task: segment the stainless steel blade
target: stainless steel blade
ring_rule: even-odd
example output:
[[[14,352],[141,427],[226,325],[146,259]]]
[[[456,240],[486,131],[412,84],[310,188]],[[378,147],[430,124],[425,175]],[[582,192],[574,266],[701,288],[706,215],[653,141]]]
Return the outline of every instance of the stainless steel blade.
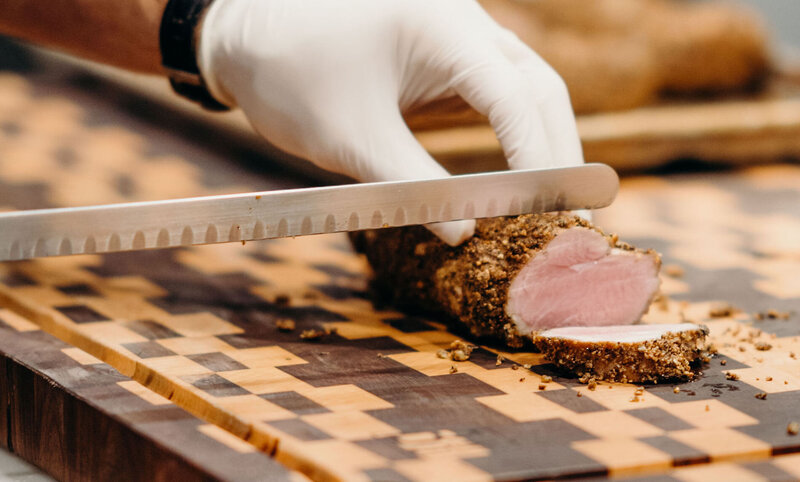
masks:
[[[618,179],[614,170],[602,163],[568,168],[528,170],[465,175],[436,180],[387,182],[248,193],[146,202],[0,213],[0,260],[14,260],[51,256],[136,250],[274,238],[508,215],[528,213],[605,207],[612,202],[618,189]]]

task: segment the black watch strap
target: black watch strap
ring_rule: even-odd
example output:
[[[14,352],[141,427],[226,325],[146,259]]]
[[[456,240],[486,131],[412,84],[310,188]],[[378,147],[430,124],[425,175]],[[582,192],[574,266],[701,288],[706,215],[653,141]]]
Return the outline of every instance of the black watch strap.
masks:
[[[168,75],[171,86],[176,93],[200,104],[206,109],[218,111],[230,109],[215,99],[208,90],[199,70],[196,57],[196,41],[195,30],[205,10],[213,0],[169,0],[165,8],[160,27],[159,38],[160,49],[162,57],[162,64]]]

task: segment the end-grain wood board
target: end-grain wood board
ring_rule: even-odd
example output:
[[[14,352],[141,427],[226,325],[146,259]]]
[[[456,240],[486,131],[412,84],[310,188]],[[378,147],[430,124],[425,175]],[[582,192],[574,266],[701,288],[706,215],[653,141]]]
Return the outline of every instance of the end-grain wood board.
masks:
[[[636,386],[603,383],[594,391],[555,369],[535,353],[510,353],[484,345],[465,363],[439,359],[435,353],[460,335],[446,330],[441,320],[413,317],[372,305],[366,293],[368,270],[340,236],[319,236],[267,242],[7,263],[0,265],[0,305],[66,343],[93,356],[199,418],[224,430],[314,479],[391,480],[552,478],[664,473],[677,465],[718,472],[762,461],[783,475],[800,476],[782,456],[800,452],[800,437],[787,434],[787,423],[798,419],[800,351],[800,212],[800,166],[777,165],[741,170],[625,179],[618,202],[597,216],[598,224],[641,246],[661,250],[667,264],[681,265],[683,277],[664,277],[663,290],[671,299],[651,311],[646,322],[676,321],[684,317],[709,325],[720,352],[705,368],[703,376],[674,393],[673,386],[648,386],[639,401],[631,402]],[[93,108],[76,105],[79,96],[52,95],[15,74],[0,75],[0,205],[10,209],[146,199],[249,189],[266,181],[244,174],[207,153],[189,161],[177,148],[142,126],[114,126]],[[709,319],[709,304],[716,300],[732,301],[741,311],[725,318]],[[301,330],[321,327],[337,330],[316,343],[301,339]],[[752,314],[772,309],[791,313],[789,319],[756,321]],[[275,321],[289,318],[298,326],[293,332],[279,332]],[[755,351],[753,340],[771,344],[771,350]],[[726,372],[738,374],[739,380],[727,380]],[[508,360],[497,366],[497,352]],[[99,436],[85,443],[105,443]]]
[[[34,324],[7,310],[0,310],[0,401],[4,409],[0,413],[0,445],[42,468],[59,480],[146,480],[169,481],[220,480],[241,481],[262,480],[307,481],[300,473],[288,471],[275,461],[249,444],[214,425],[199,419],[96,358],[43,332]]]

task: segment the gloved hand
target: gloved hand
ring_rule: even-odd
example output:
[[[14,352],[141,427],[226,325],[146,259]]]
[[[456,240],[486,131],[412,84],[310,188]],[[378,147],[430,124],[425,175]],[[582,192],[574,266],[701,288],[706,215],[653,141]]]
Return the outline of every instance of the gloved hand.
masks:
[[[584,162],[566,86],[556,72],[512,33],[496,24],[475,0],[216,0],[205,15],[199,36],[198,65],[211,93],[224,104],[241,107],[257,132],[286,152],[309,160],[323,168],[365,181],[407,180],[444,177],[449,174],[421,147],[405,124],[400,112],[436,99],[460,95],[472,107],[489,118],[512,169],[575,165]],[[431,225],[431,230],[453,246],[472,236],[475,221],[461,221]]]

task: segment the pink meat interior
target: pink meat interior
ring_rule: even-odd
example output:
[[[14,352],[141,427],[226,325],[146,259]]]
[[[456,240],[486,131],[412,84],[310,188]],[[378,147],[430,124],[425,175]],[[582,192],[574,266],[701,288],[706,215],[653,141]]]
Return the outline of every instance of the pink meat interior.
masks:
[[[510,286],[506,310],[521,333],[565,326],[592,326],[627,325],[638,321],[648,306],[659,285],[656,262],[653,256],[611,248],[605,238],[599,232],[586,228],[571,228],[560,233],[535,257],[521,270]]]

